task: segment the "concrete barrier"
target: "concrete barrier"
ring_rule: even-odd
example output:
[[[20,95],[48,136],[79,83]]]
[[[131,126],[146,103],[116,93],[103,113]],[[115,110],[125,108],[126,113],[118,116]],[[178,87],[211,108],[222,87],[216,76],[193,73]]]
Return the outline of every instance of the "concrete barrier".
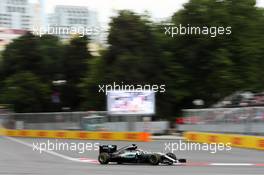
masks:
[[[185,140],[191,141],[191,142],[210,143],[225,143],[223,144],[230,143],[232,147],[248,148],[253,149],[264,150],[264,137],[254,136],[241,135],[233,134],[219,134],[215,133],[195,132],[185,132],[184,135]]]
[[[42,138],[48,138],[69,139],[75,139],[96,140],[108,140],[127,141],[140,141],[145,142],[150,141],[150,134],[145,132],[96,132],[80,131],[76,131],[56,130],[17,130],[3,129],[1,130],[0,131],[0,135],[2,135],[14,137],[21,137]]]

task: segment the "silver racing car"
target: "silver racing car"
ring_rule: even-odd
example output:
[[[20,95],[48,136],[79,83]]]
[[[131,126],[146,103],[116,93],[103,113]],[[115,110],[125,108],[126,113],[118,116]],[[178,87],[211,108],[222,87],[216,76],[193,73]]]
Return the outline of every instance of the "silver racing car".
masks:
[[[186,159],[177,159],[177,157],[172,153],[165,153],[167,154],[156,152],[148,152],[137,148],[137,145],[133,144],[128,146],[117,149],[117,145],[100,145],[98,160],[101,164],[107,164],[110,162],[115,162],[119,164],[126,163],[147,163],[153,165],[164,164],[171,165],[174,163],[186,163]]]

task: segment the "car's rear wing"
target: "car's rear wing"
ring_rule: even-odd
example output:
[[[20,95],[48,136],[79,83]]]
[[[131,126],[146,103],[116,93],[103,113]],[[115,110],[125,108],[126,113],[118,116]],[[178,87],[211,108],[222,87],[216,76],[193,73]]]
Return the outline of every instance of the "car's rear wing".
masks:
[[[112,153],[117,151],[117,145],[100,145],[99,148],[99,153],[104,153],[102,152],[108,153]]]

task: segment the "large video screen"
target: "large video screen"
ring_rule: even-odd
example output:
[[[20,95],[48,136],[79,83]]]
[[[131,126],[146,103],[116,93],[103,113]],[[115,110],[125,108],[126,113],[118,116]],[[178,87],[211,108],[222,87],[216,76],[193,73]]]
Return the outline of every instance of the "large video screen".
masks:
[[[151,115],[155,114],[155,93],[152,91],[109,91],[107,94],[107,109],[109,114],[112,115]]]

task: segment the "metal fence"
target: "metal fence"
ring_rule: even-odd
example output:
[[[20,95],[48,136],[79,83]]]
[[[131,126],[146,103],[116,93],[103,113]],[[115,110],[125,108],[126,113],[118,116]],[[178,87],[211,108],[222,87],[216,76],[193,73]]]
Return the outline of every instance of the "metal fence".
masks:
[[[184,131],[189,130],[196,131],[219,132],[239,133],[248,134],[259,134],[264,135],[264,107],[242,107],[240,108],[219,108],[197,109],[189,109],[183,110],[184,116],[181,123],[178,127],[179,130]]]
[[[244,107],[242,108],[218,108],[198,109],[189,109],[183,110],[184,114],[184,123],[195,124],[200,124],[205,123],[209,124],[210,123],[214,124],[221,123],[232,123],[259,122],[263,122],[264,124],[264,107]]]
[[[2,123],[5,128],[12,129],[20,129],[53,130],[76,130],[99,131],[140,131],[138,132],[144,131],[154,133],[163,133],[167,132],[169,125],[168,121],[162,121],[152,122],[150,119],[146,121],[144,120],[145,116],[114,116],[108,115],[107,111],[96,111],[92,112],[91,111],[87,112],[61,112],[39,113],[11,113],[0,116],[0,128]]]
[[[10,113],[7,115],[0,117],[2,120],[3,125],[7,128],[26,129],[58,129],[77,130],[81,130],[81,123],[83,118],[88,117],[99,116],[106,117],[106,112],[102,111],[98,111],[94,112],[62,112],[40,113]]]

